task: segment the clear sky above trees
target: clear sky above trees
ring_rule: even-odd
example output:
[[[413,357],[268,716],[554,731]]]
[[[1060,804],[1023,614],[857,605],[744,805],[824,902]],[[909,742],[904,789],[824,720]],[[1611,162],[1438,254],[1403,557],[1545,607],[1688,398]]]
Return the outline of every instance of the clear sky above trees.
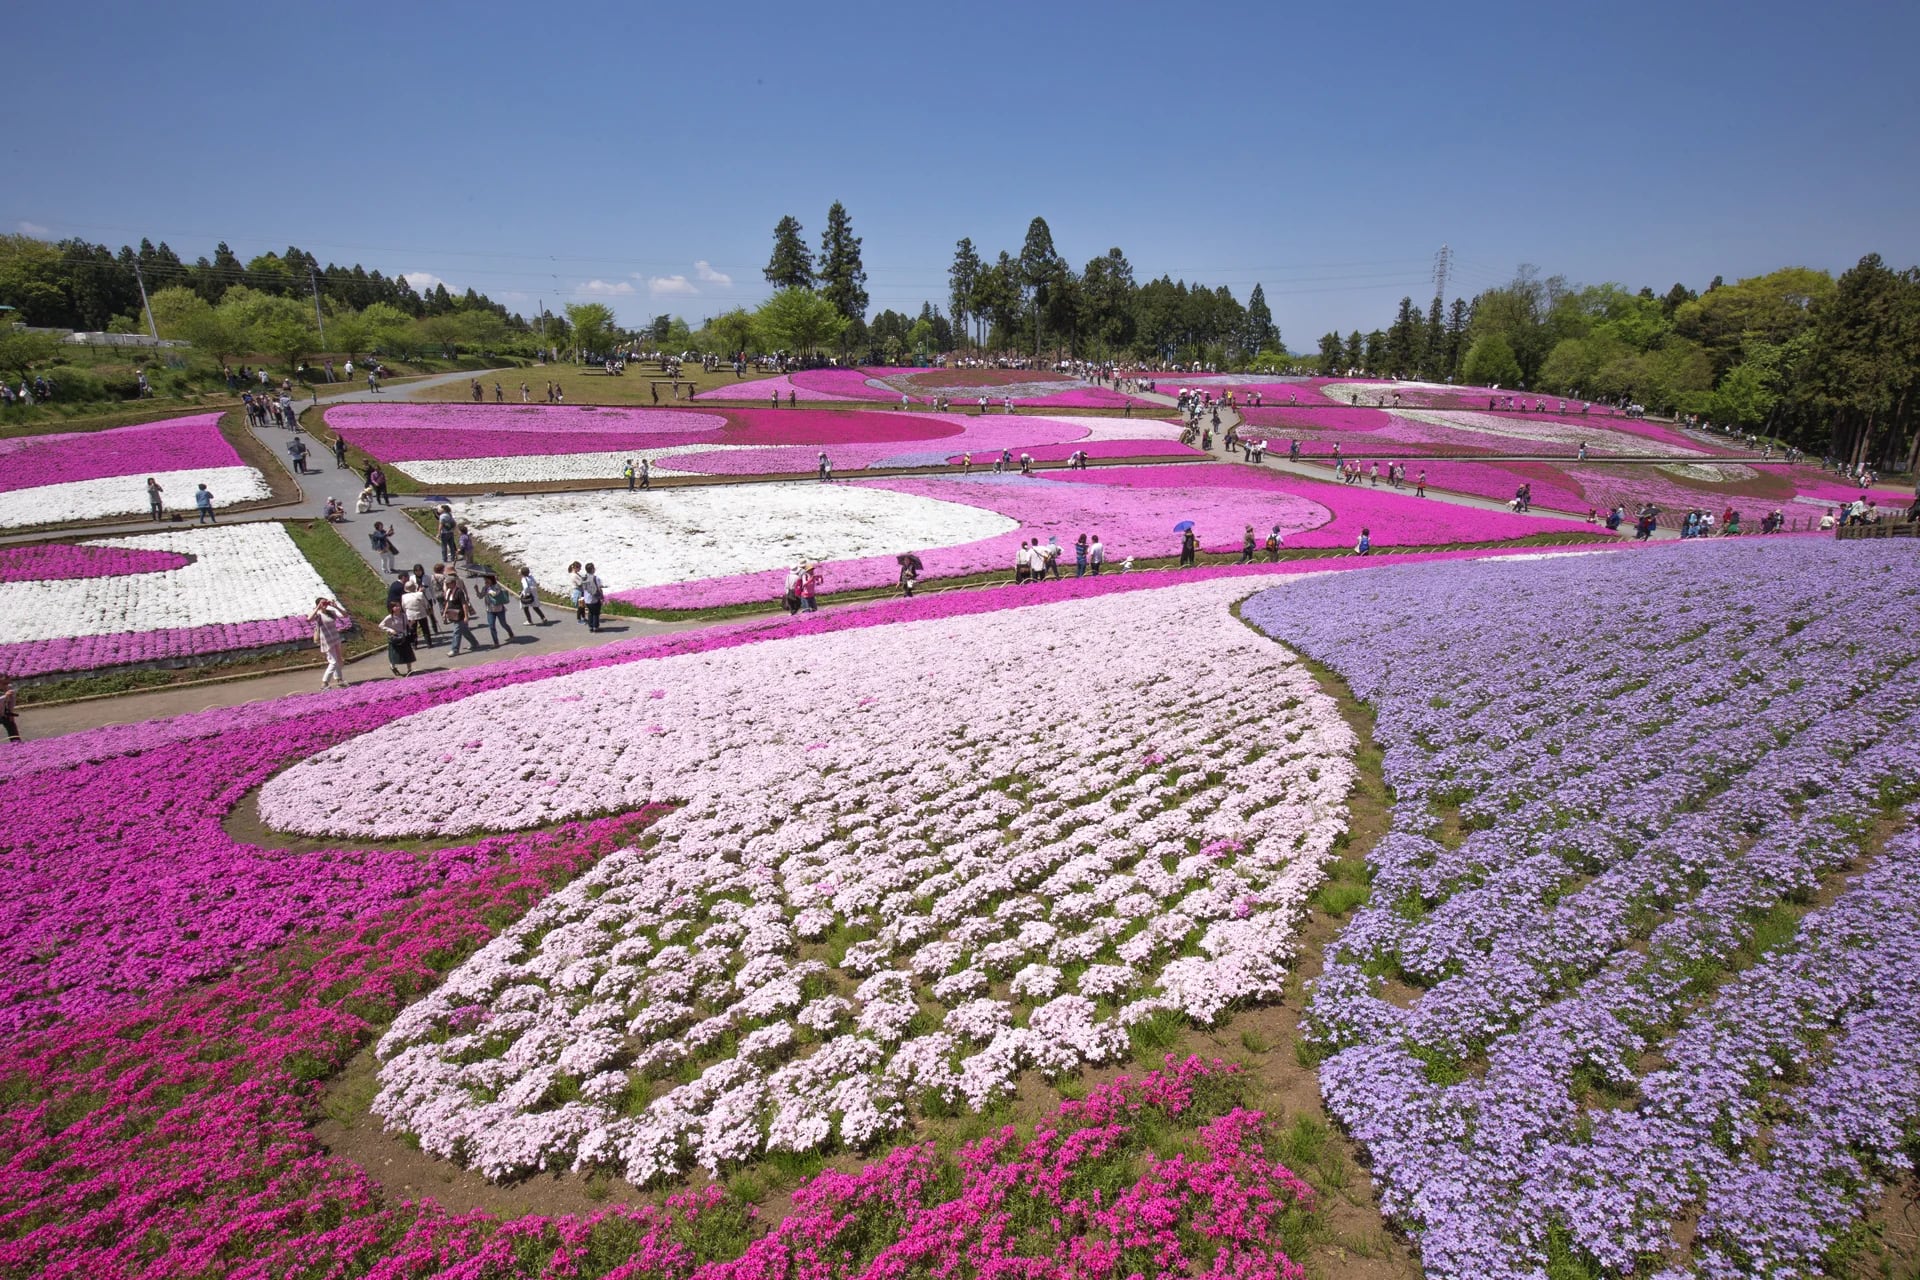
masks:
[[[1459,256],[1454,292],[1471,295],[1531,261],[1578,281],[1695,287],[1800,263],[1840,272],[1871,249],[1895,264],[1920,260],[1920,91],[1909,64],[1920,38],[1920,6],[1886,3],[1730,4],[1270,6],[970,6],[808,15],[748,2],[721,22],[684,5],[574,20],[485,0],[452,9],[347,3],[307,15],[264,15],[256,6],[195,2],[152,22],[87,21],[55,6],[25,6],[11,17],[9,99],[24,110],[10,136],[0,225],[116,244],[146,235],[193,247],[227,238],[243,258],[293,243],[330,258],[472,286],[520,312],[599,300],[632,325],[663,309],[698,318],[767,296],[768,230],[784,212],[799,216],[816,251],[828,206],[843,200],[862,239],[871,309],[911,310],[944,296],[955,240],[1018,251],[1031,218],[1045,216],[1060,256],[1078,265],[1118,244],[1142,281],[1163,275],[1229,285],[1243,302],[1258,279],[1282,333],[1302,337],[1379,325],[1403,295],[1429,299],[1428,262],[1443,241]],[[1235,88],[1232,101],[1200,115],[1177,107],[1175,69],[1184,62]],[[226,74],[255,54],[313,91],[260,91],[259,76]],[[1168,198],[1182,184],[1198,184],[1205,198]],[[241,198],[243,180],[273,198]]]

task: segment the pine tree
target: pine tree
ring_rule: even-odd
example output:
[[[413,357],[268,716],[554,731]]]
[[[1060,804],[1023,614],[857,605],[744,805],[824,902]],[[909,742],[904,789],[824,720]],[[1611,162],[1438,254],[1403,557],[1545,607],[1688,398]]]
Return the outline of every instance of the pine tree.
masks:
[[[1343,365],[1344,351],[1340,334],[1331,331],[1321,336],[1319,343],[1319,355],[1322,375],[1330,376],[1337,374]]]
[[[975,293],[983,264],[970,238],[962,238],[957,242],[953,262],[949,270],[950,290],[950,303],[954,322],[961,333],[965,332],[967,318],[976,312]]]
[[[1466,335],[1471,318],[1469,306],[1465,299],[1456,297],[1448,311],[1444,366],[1441,371],[1442,378],[1459,376],[1466,349]]]
[[[861,238],[852,234],[850,217],[842,203],[836,200],[830,208],[819,259],[820,289],[843,317],[856,324],[863,324],[869,296],[864,286],[866,277],[861,257]]]
[[[1347,336],[1343,357],[1345,367],[1355,369],[1362,368],[1364,361],[1363,337],[1358,330],[1354,330]]]
[[[1041,347],[1041,312],[1048,304],[1048,293],[1060,268],[1060,261],[1045,218],[1035,217],[1030,223],[1019,259],[1020,283],[1028,293],[1033,310],[1035,354],[1039,354]]]
[[[1273,321],[1261,284],[1256,281],[1246,305],[1245,329],[1240,344],[1250,358],[1269,350],[1278,351],[1282,346],[1279,332]]]
[[[1443,298],[1436,293],[1430,304],[1427,315],[1420,362],[1422,376],[1430,380],[1443,379],[1448,371],[1443,368],[1446,351],[1446,336]]]
[[[1370,365],[1376,359],[1384,360],[1386,368],[1373,370],[1399,377],[1408,376],[1414,369],[1416,356],[1415,345],[1418,322],[1410,297],[1402,297],[1394,321],[1387,332],[1384,353],[1370,352]]]
[[[774,230],[774,247],[768,264],[763,273],[765,279],[777,289],[792,288],[812,288],[814,281],[813,260],[802,236],[802,225],[791,215],[781,217]]]

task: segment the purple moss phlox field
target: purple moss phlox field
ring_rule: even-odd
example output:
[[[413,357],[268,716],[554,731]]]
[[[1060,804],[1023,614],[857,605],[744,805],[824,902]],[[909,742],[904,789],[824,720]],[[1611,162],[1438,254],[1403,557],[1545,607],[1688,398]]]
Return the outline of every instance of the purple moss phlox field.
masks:
[[[1791,539],[1726,542],[1517,566],[1488,561],[1300,583],[1247,602],[1243,617],[1333,667],[1376,709],[1393,825],[1371,855],[1374,900],[1343,928],[1308,999],[1308,1036],[1330,1054],[1320,1073],[1330,1110],[1368,1150],[1384,1208],[1415,1233],[1430,1275],[1532,1278],[1553,1254],[1660,1279],[1821,1273],[1826,1251],[1908,1159],[1920,1102],[1920,836],[1912,828],[1920,767],[1920,633],[1909,553],[1881,544]],[[1415,989],[1412,1002],[1387,998],[1386,974]],[[1696,1220],[1690,1246],[1676,1244],[1675,1223]]]

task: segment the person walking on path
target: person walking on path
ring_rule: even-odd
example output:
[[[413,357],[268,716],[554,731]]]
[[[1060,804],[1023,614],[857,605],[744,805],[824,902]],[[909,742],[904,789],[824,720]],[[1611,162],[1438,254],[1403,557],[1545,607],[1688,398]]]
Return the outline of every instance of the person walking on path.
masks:
[[[1254,528],[1250,523],[1244,527],[1242,554],[1238,563],[1243,564],[1252,563],[1255,557],[1256,545],[1256,537]]]
[[[400,601],[404,617],[410,625],[411,633],[420,643],[432,645],[435,641],[432,612],[426,585],[417,574],[410,576]]]
[[[1092,536],[1088,549],[1088,560],[1091,574],[1098,577],[1102,574],[1105,561],[1105,549],[1097,533]]]
[[[323,672],[322,689],[327,688],[337,680],[340,688],[346,688],[339,623],[349,620],[345,611],[335,600],[319,596],[307,619],[312,627],[314,641],[325,657],[326,666]]]
[[[1196,567],[1197,547],[1197,537],[1194,529],[1190,527],[1183,532],[1179,560],[1180,567]]]
[[[401,602],[389,603],[387,614],[378,625],[387,637],[387,653],[391,670],[396,677],[411,675],[415,659],[413,639],[413,624],[408,620]],[[404,666],[408,669],[404,673],[399,669]]]
[[[217,519],[214,513],[214,496],[204,483],[199,483],[194,498],[198,513],[197,523],[206,523],[217,524]]]
[[[150,511],[150,518],[156,521],[162,521],[165,517],[163,497],[163,488],[154,477],[147,477],[146,486]]]
[[[451,565],[436,566],[446,570],[440,577],[442,612],[452,637],[448,657],[458,656],[462,639],[466,641],[470,650],[478,650],[478,641],[469,624],[472,607],[466,588]]]
[[[904,597],[909,598],[913,596],[915,582],[923,567],[923,563],[917,555],[910,552],[900,554],[896,559],[899,567],[898,580]]]
[[[585,607],[583,597],[583,583],[584,575],[580,562],[570,562],[567,568],[570,584],[571,599],[576,612],[576,622],[585,623]]]
[[[1275,524],[1271,529],[1266,539],[1265,545],[1269,563],[1278,563],[1283,534],[1281,525]]]
[[[530,627],[534,621],[534,615],[538,614],[541,625],[547,625],[549,621],[545,615],[539,599],[537,582],[529,567],[522,566],[520,576],[520,588],[519,597],[526,623]]]
[[[395,557],[397,549],[391,538],[391,531],[381,522],[376,521],[369,537],[371,548],[379,557],[382,573],[391,574],[395,572]]]
[[[4,727],[10,741],[17,744],[24,742],[18,727],[17,714],[17,696],[10,677],[0,674],[0,727]]]
[[[333,445],[333,453],[337,469],[346,470],[351,470],[348,460],[347,451],[347,444],[343,437],[336,435]]]
[[[442,503],[435,524],[444,561],[452,561],[456,558],[458,523],[452,514],[450,505]]]
[[[459,558],[462,570],[469,577],[474,576],[477,568],[475,561],[474,538],[469,528],[464,522],[458,526],[458,546]]]
[[[378,498],[383,506],[392,506],[392,500],[388,490],[388,480],[384,470],[376,465],[372,468],[371,477],[371,482],[375,487]]]
[[[817,610],[816,596],[823,576],[819,567],[816,563],[809,561],[803,563],[801,577],[798,590],[802,610],[809,613]]]
[[[637,473],[633,463],[629,458],[623,466],[622,475],[626,482],[627,491],[631,492],[635,491],[637,482]]]
[[[1087,572],[1089,551],[1087,536],[1083,533],[1076,538],[1075,548],[1076,578],[1084,578]]]
[[[1415,496],[1421,498],[1426,497],[1426,472],[1423,468],[1417,475],[1415,486]]]
[[[646,490],[650,488],[650,460],[642,456],[639,465],[639,489]]]
[[[598,577],[593,563],[589,562],[584,565],[581,577],[581,597],[586,613],[586,621],[590,632],[597,633],[600,629],[601,612],[604,602],[604,585]]]
[[[480,595],[493,647],[500,647],[499,630],[504,627],[510,640],[516,638],[507,618],[507,611],[513,595],[499,581],[494,573],[486,573]]]

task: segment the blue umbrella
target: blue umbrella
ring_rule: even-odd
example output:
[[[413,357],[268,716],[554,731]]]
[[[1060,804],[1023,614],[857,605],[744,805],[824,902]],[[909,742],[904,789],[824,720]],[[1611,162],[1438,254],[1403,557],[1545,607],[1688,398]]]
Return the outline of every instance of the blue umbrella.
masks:
[[[1179,532],[1183,532],[1194,528],[1194,522],[1190,520],[1178,522],[1174,527],[1174,531]]]

